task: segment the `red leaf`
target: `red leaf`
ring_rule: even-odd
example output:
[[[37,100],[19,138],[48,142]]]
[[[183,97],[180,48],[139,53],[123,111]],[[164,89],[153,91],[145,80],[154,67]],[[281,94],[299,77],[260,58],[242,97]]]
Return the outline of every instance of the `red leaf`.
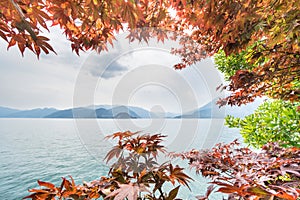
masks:
[[[41,52],[40,47],[38,45],[34,45],[34,49],[38,59],[39,59],[39,56]]]
[[[18,43],[18,47],[22,55],[23,56],[24,56],[25,46],[24,44],[20,43]]]
[[[7,49],[11,48],[10,47],[15,45],[16,43],[16,41],[12,38],[9,43]]]
[[[48,182],[44,182],[39,180],[37,181],[39,185],[50,189],[53,190],[57,189],[56,188],[54,184]]]
[[[221,187],[216,191],[219,192],[230,194],[238,192],[240,189],[237,187],[231,186],[227,186],[225,187]]]

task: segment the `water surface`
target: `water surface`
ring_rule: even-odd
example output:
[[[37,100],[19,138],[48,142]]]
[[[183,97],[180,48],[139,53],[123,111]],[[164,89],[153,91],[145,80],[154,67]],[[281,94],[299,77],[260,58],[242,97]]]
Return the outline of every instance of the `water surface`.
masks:
[[[223,141],[227,143],[240,136],[237,129],[229,129],[223,126],[223,120],[214,120],[202,119],[198,120],[184,119],[143,120],[139,119],[135,120],[116,120],[108,119],[104,120],[86,119],[79,120],[67,119],[0,119],[0,167],[1,171],[0,176],[0,199],[9,200],[21,199],[25,196],[29,194],[27,190],[37,186],[36,180],[38,179],[55,183],[60,183],[62,177],[72,175],[77,183],[82,183],[82,181],[90,181],[107,174],[109,168],[103,161],[104,156],[114,143],[104,140],[104,137],[114,132],[128,130],[135,131],[140,130],[151,133],[161,133],[168,136],[165,143],[169,151],[185,151],[195,148],[208,148],[215,143]],[[194,199],[193,196],[204,192],[206,185],[202,178],[188,171],[196,181],[191,184],[192,193],[185,189],[181,189],[182,198],[187,199]]]

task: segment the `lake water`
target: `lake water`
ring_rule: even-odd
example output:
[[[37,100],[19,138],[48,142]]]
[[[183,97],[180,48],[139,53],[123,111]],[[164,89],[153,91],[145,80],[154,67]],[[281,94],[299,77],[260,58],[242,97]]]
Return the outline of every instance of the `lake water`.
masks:
[[[61,182],[61,177],[72,175],[78,184],[83,181],[91,181],[107,174],[109,168],[103,161],[107,151],[112,147],[113,143],[104,139],[104,137],[114,132],[128,130],[135,131],[140,130],[146,133],[161,133],[168,136],[165,143],[169,151],[187,151],[193,149],[210,148],[214,144],[220,142],[229,142],[240,137],[239,133],[237,129],[229,129],[223,126],[223,120],[217,119],[157,119],[153,120],[149,119],[122,120],[102,119],[0,119],[0,190],[0,199],[5,200],[16,200],[28,195],[28,189],[37,187],[36,180],[50,181],[57,184]],[[196,180],[191,183],[192,192],[182,188],[180,190],[181,199],[194,199],[194,195],[203,194],[206,189],[206,185],[204,180],[187,169],[186,171]],[[220,199],[216,195],[214,199]],[[175,162],[181,162],[176,159]]]

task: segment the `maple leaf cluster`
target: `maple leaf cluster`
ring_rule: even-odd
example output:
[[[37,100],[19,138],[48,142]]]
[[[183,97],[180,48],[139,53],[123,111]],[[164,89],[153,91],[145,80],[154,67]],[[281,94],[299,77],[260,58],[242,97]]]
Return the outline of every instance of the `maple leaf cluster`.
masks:
[[[76,185],[72,177],[70,177],[71,181],[64,178],[60,186],[57,187],[51,183],[38,181],[38,184],[43,188],[28,190],[33,193],[23,199],[44,200],[48,200],[58,198],[71,198],[76,200],[85,199],[95,199],[99,198],[121,200],[125,199],[132,200],[142,199],[155,200],[172,200],[176,198],[181,185],[189,187],[188,184],[192,179],[183,172],[183,168],[174,165],[170,162],[166,162],[161,164],[157,163],[158,152],[167,153],[164,147],[161,143],[164,136],[159,134],[149,135],[147,134],[141,135],[137,132],[124,131],[126,132],[117,132],[106,138],[118,139],[118,143],[106,155],[105,160],[108,162],[114,159],[116,160],[111,166],[110,170],[107,177],[102,177],[89,183],[85,183],[82,185]],[[167,194],[163,189],[167,183],[171,184],[172,188]]]
[[[188,160],[191,167],[199,174],[212,180],[209,184],[213,184],[208,189],[206,196],[199,196],[198,199],[207,199],[214,189],[217,188],[216,192],[220,192],[225,194],[229,194],[229,199],[253,199],[257,200],[262,199],[273,199],[275,198],[291,200],[295,200],[300,197],[300,148],[294,147],[287,148],[281,147],[275,143],[270,143],[262,147],[261,151],[257,153],[248,148],[243,147],[239,147],[239,143],[236,140],[228,144],[218,144],[210,150],[193,150],[189,152],[177,154],[173,154],[173,156]]]
[[[49,38],[39,35],[43,33],[43,29],[49,31],[49,26],[54,26],[59,25],[70,42],[71,40],[71,47],[78,55],[80,51],[92,49],[98,51],[107,50],[107,44],[113,45],[114,35],[126,27],[132,30],[139,28],[150,27],[162,27],[167,28],[170,23],[170,18],[164,2],[150,1],[146,0],[142,1],[102,0],[104,1],[96,0],[54,0],[50,1],[38,0],[7,0],[9,1],[0,0],[0,36],[9,43],[8,48],[17,44],[22,54],[28,48],[38,56],[42,51],[47,54],[51,51],[55,52],[48,42]],[[133,31],[128,37],[131,41],[132,39],[147,40],[150,36],[148,32],[137,31]],[[156,30],[152,32],[158,39],[163,41],[166,36],[163,32]]]
[[[48,55],[49,51],[55,52],[53,48],[48,43],[49,39],[47,37],[39,35],[40,27],[48,30],[46,22],[51,19],[49,15],[45,12],[46,4],[44,1],[31,1],[27,0],[21,1],[7,0],[9,1],[0,0],[0,35],[4,40],[8,42],[8,49],[12,46],[17,45],[22,55],[27,48],[39,56],[42,50]]]
[[[265,95],[277,99],[287,100],[292,102],[299,101],[300,93],[300,67],[299,69],[300,58],[299,53],[290,53],[285,50],[281,50],[282,52],[278,51],[279,46],[269,49],[261,42],[246,51],[239,53],[245,56],[241,59],[242,63],[246,63],[247,67],[244,69],[237,69],[234,74],[229,77],[230,81],[229,85],[221,86],[222,91],[225,89],[232,92],[232,94],[224,99],[220,100],[218,104],[222,105],[228,104],[231,105],[239,105],[254,101],[258,97]],[[218,60],[217,65],[225,73],[231,69],[229,69],[231,61],[227,59],[222,60]],[[272,52],[271,58],[269,58],[270,52]],[[240,57],[240,55],[236,55],[236,57]]]
[[[212,0],[208,1],[181,1],[183,5],[173,8],[177,10],[178,19],[184,22],[180,29],[188,29],[192,31],[189,40],[185,39],[183,47],[172,51],[181,56],[183,63],[175,66],[180,69],[186,66],[194,63],[208,56],[213,56],[221,50],[228,56],[234,56],[242,53],[247,61],[248,69],[239,68],[235,70],[235,74],[231,76],[229,85],[221,87],[232,92],[228,97],[219,101],[219,105],[239,105],[254,101],[255,98],[265,95],[276,98],[293,101],[299,101],[300,97],[299,81],[300,79],[300,45],[299,41],[300,35],[300,17],[300,4],[298,0],[285,1],[269,0],[265,1],[245,0],[236,1],[234,0]],[[227,65],[228,71],[236,66]]]

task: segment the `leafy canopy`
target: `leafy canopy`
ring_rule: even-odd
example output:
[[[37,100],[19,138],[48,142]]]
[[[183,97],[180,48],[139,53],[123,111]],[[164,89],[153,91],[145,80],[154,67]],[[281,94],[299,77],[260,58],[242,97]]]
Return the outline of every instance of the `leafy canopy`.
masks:
[[[228,85],[221,87],[232,92],[228,97],[219,102],[221,105],[227,103],[231,105],[246,103],[250,101],[254,101],[255,98],[265,95],[271,98],[293,101],[299,101],[300,89],[300,82],[299,59],[295,60],[295,67],[284,66],[280,68],[274,68],[266,63],[270,62],[269,58],[261,54],[261,52],[266,51],[264,43],[261,41],[236,54],[226,55],[224,51],[220,51],[214,56],[215,60],[216,66],[220,71],[224,73],[226,79],[230,81]],[[255,56],[256,60],[252,61]],[[258,54],[257,50],[261,51]],[[281,57],[282,59],[286,58]]]
[[[42,34],[52,26],[59,25],[71,43],[71,47],[78,55],[80,51],[92,49],[98,51],[106,50],[108,44],[113,45],[114,35],[120,31],[126,29],[130,30],[129,40],[147,41],[151,37],[157,37],[158,41],[164,41],[168,36],[167,31],[174,33],[173,39],[177,38],[178,34],[183,34],[186,30],[190,31],[189,37],[183,37],[180,42],[182,47],[171,52],[182,56],[182,63],[175,65],[175,69],[181,69],[200,60],[223,50],[226,56],[239,53],[259,41],[259,45],[253,47],[247,61],[251,65],[262,59],[265,60],[252,70],[237,70],[227,88],[235,93],[219,104],[239,104],[246,103],[261,95],[273,93],[274,97],[299,101],[299,86],[292,81],[299,81],[300,9],[300,2],[296,0],[283,1],[275,0],[266,0],[262,1],[252,0],[196,0],[138,0],[50,0],[0,0],[0,36],[8,42],[8,48],[17,45],[21,53],[28,49],[39,56],[42,50],[46,54],[54,50],[50,45],[47,37]]]

